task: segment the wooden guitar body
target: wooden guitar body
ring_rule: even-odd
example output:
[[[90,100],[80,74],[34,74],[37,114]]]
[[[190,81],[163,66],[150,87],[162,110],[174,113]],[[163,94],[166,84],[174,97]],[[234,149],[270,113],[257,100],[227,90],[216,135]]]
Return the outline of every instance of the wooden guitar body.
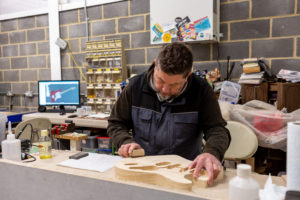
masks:
[[[193,185],[204,188],[209,186],[207,185],[208,177],[207,172],[204,170],[201,171],[199,176],[197,179],[193,178],[193,170],[188,170],[188,165],[192,162],[177,155],[160,155],[158,156],[149,156],[134,158],[126,158],[119,161],[117,163],[115,166],[115,174],[117,178],[124,180],[134,181],[141,182],[174,188],[178,189],[191,190]],[[215,180],[215,181],[223,178],[223,169],[221,172]]]

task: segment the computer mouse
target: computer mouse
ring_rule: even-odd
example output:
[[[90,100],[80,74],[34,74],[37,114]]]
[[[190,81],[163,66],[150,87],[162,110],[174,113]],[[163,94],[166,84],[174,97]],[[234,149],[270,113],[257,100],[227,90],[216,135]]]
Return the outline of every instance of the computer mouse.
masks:
[[[68,118],[74,118],[78,116],[75,114],[73,115],[69,115]]]

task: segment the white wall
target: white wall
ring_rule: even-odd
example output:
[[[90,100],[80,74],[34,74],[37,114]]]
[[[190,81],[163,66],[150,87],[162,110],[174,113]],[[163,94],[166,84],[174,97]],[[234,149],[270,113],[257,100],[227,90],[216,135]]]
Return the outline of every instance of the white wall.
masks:
[[[1,0],[0,3],[0,15],[9,14],[17,12],[20,12],[32,10],[44,8],[47,8],[48,4],[47,0]],[[59,2],[75,2],[82,1],[84,0],[62,0]]]
[[[3,20],[23,17],[44,14],[48,13],[48,0],[0,0],[0,20]],[[85,5],[85,0],[60,0],[58,1],[62,4],[61,5],[59,9],[60,11],[74,9],[82,7]],[[121,0],[86,0],[88,6],[98,5],[108,3],[120,1],[123,1]],[[50,0],[53,1],[55,0]]]

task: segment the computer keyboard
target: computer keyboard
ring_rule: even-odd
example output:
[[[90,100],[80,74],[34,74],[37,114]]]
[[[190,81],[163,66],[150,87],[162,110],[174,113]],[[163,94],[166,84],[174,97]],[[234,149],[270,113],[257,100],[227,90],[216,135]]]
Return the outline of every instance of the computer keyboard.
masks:
[[[44,112],[49,113],[61,113],[61,110],[57,109],[48,109]],[[67,111],[65,108],[64,112],[67,113],[73,113],[77,110],[73,110],[69,109],[71,110],[67,109]]]

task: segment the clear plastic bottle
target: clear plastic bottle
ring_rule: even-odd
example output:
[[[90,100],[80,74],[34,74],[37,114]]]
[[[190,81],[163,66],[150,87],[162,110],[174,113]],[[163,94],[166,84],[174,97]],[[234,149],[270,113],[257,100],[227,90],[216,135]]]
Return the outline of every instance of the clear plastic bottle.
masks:
[[[8,132],[7,139],[2,141],[2,155],[3,159],[6,159],[16,161],[21,161],[21,143],[19,139],[16,139],[14,134],[12,134],[11,127],[11,123],[9,120],[8,128]]]
[[[7,116],[3,114],[0,114],[0,141],[1,143],[4,139],[5,141],[5,132],[6,128]]]
[[[239,164],[237,167],[237,176],[230,180],[229,185],[229,199],[232,200],[258,200],[259,198],[259,185],[257,181],[251,177],[251,166],[246,164]]]
[[[47,159],[52,158],[51,149],[52,148],[51,145],[51,141],[48,135],[48,131],[46,130],[41,130],[41,136],[39,140],[39,153],[40,159]]]

